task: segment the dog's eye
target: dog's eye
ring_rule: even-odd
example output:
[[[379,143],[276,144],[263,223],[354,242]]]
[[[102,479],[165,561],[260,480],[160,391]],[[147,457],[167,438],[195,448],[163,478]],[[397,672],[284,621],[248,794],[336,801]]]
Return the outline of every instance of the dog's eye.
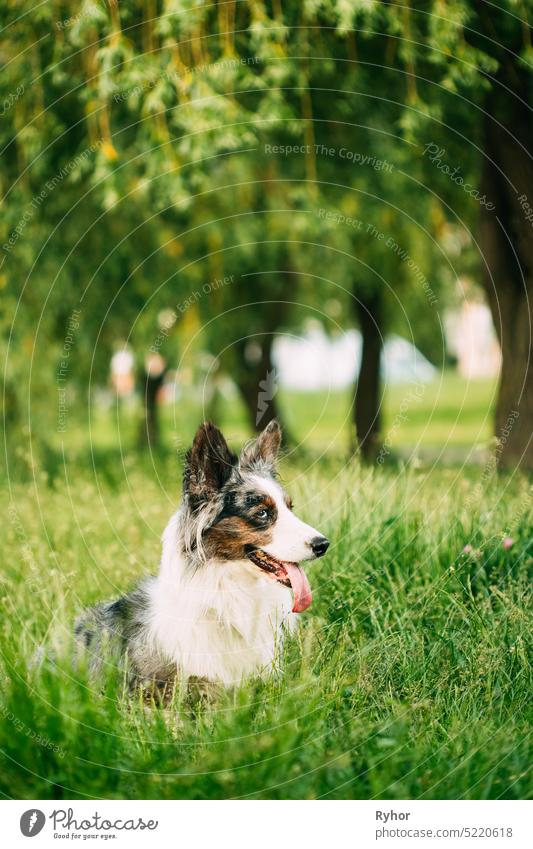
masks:
[[[268,518],[269,514],[267,509],[261,509],[256,515],[259,520],[265,520]]]

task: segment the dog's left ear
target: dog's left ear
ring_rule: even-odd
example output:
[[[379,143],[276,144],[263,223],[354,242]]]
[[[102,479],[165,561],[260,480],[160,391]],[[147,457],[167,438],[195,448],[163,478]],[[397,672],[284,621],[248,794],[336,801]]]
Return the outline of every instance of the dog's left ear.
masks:
[[[229,478],[237,461],[237,457],[230,449],[222,433],[216,426],[209,422],[204,422],[198,429],[194,438],[193,444],[186,457],[183,482],[184,495],[188,496],[193,508],[198,504],[211,498],[219,491]]]
[[[242,468],[247,468],[252,469],[260,467],[266,468],[270,471],[274,471],[277,458],[281,442],[282,434],[281,428],[277,420],[273,419],[251,444],[243,449],[240,458],[239,463]]]

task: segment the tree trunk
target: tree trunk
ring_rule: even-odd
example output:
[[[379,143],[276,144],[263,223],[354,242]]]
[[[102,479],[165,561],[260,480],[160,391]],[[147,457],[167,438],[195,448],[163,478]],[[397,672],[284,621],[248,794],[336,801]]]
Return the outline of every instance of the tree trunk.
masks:
[[[254,346],[259,345],[257,356],[250,357],[250,353],[245,339],[239,347],[239,365],[236,375],[237,384],[245,407],[249,423],[253,430],[260,431],[274,418],[280,419],[279,410],[276,396],[279,388],[279,380],[272,359],[273,334],[268,333],[259,341],[254,341]]]
[[[371,462],[376,459],[380,443],[381,421],[380,407],[381,401],[381,384],[380,377],[381,355],[383,343],[382,332],[382,302],[380,292],[356,299],[356,310],[362,337],[362,353],[360,370],[355,389],[354,421],[358,446],[364,460]]]
[[[484,283],[502,353],[502,364],[495,419],[495,433],[497,440],[496,457],[499,468],[533,470],[533,365],[532,361],[533,235],[533,167],[528,153],[533,147],[530,119],[524,106],[508,93],[504,98],[495,87],[488,95],[484,158],[481,185],[488,201],[495,204],[495,209],[489,210],[482,206],[480,218],[480,242],[484,267]],[[528,91],[525,83],[522,95]],[[499,126],[491,116],[497,116]]]

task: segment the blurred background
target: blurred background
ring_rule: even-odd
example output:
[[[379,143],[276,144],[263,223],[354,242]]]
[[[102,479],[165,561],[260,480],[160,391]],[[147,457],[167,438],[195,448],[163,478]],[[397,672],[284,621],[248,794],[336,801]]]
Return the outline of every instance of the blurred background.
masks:
[[[4,461],[9,475],[24,478],[40,470],[53,481],[66,462],[106,469],[121,455],[163,464],[170,454],[182,455],[200,419],[212,418],[237,442],[279,416],[291,452],[385,464],[494,464],[507,469],[532,469],[533,375],[530,362],[533,255],[533,172],[531,156],[531,0],[494,5],[460,0],[388,4],[371,0],[299,2],[143,0],[34,3],[10,0],[3,4],[0,93],[2,166],[0,343],[4,361]]]

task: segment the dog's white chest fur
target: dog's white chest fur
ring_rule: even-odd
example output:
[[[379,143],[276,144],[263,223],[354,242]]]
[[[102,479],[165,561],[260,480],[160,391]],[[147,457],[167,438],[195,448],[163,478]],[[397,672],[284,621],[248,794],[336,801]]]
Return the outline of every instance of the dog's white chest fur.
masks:
[[[269,674],[275,666],[285,631],[294,627],[296,616],[291,613],[292,601],[291,591],[259,572],[256,567],[246,561],[228,562],[209,561],[193,572],[178,550],[179,512],[170,520],[163,537],[163,552],[160,572],[149,588],[150,604],[148,634],[155,650],[166,661],[176,664],[178,675],[184,677],[199,676],[228,685],[236,684],[248,676]]]

